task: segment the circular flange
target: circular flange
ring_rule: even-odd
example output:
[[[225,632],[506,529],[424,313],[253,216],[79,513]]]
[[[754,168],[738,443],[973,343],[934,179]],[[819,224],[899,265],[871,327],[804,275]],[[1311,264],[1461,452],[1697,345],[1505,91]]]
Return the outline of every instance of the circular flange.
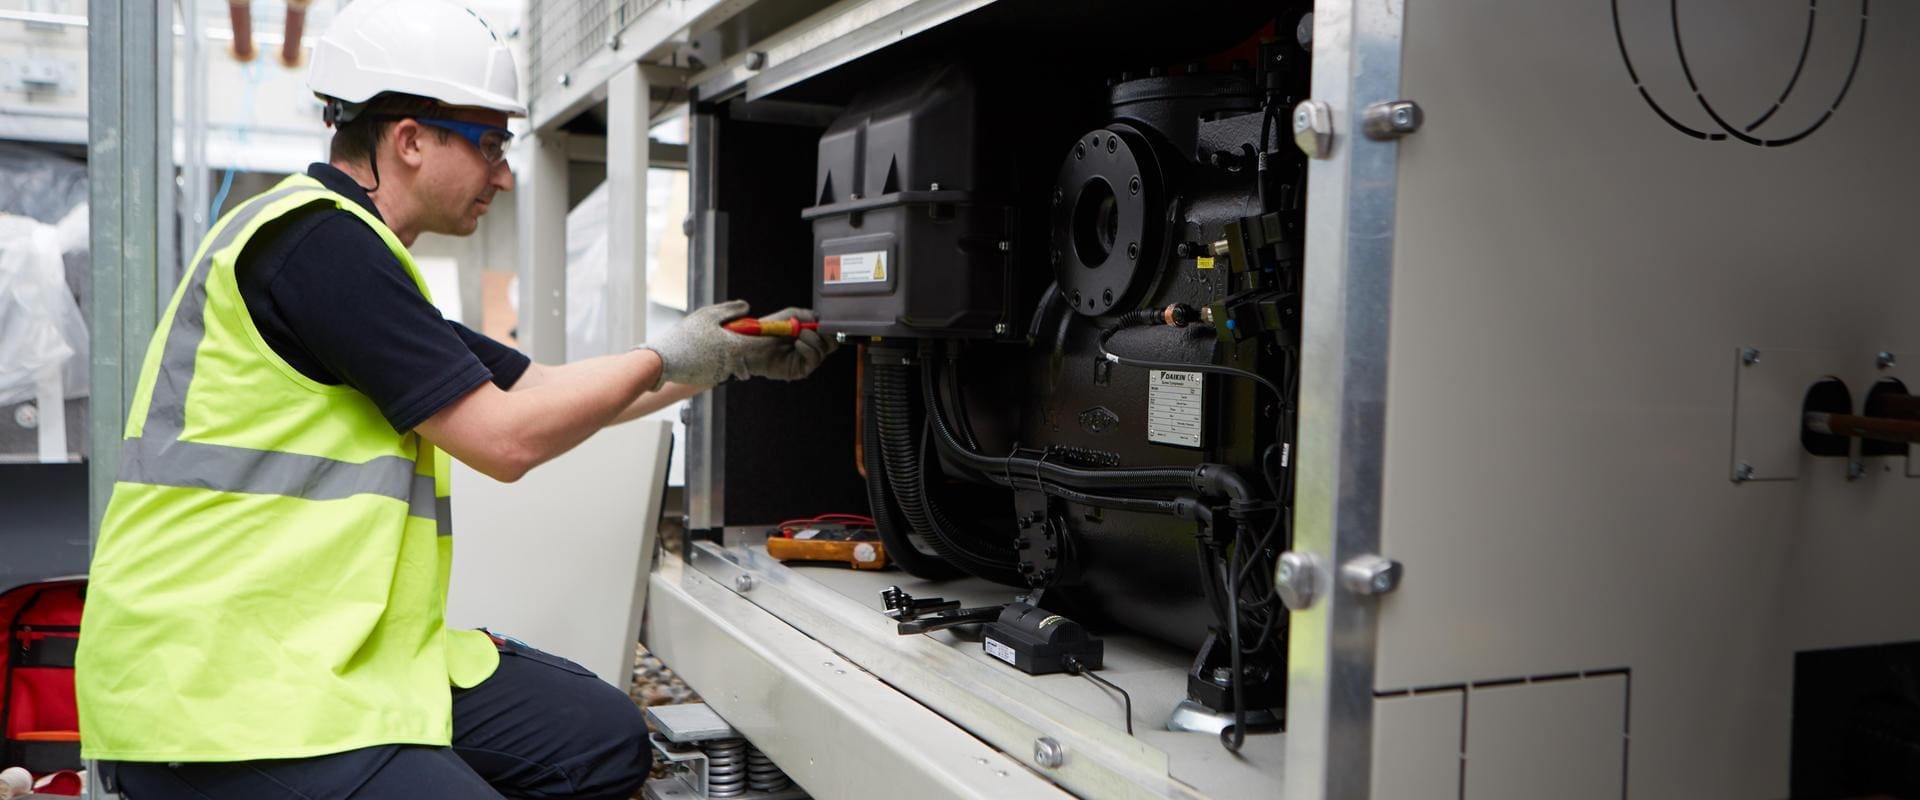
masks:
[[[1128,125],[1117,124],[1082,135],[1066,155],[1053,192],[1051,259],[1061,292],[1076,312],[1093,317],[1108,314],[1135,301],[1135,295],[1151,282],[1157,256],[1161,177],[1149,139]]]

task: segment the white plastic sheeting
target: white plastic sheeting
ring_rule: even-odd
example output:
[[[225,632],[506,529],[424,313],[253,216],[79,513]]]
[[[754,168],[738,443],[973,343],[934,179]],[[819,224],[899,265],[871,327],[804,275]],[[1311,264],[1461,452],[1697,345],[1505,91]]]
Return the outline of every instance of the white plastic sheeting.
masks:
[[[39,418],[15,422],[40,430],[38,451],[42,461],[65,461],[68,456],[64,407],[66,398],[86,394],[88,339],[87,325],[66,282],[60,228],[20,216],[0,215],[0,406],[32,399],[32,412]],[[84,219],[85,207],[78,209]]]

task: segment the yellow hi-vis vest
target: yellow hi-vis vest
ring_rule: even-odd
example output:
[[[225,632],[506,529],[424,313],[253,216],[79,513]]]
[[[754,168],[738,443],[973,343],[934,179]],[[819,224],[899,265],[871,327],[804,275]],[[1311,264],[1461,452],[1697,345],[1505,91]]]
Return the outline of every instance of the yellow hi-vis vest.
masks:
[[[499,657],[485,632],[446,630],[444,612],[451,553],[447,457],[414,433],[396,433],[369,398],[350,387],[322,385],[301,375],[266,344],[241,298],[233,267],[245,244],[263,225],[302,206],[326,202],[356,215],[384,240],[424,296],[428,290],[405,247],[377,217],[308,176],[296,175],[224,216],[208,234],[150,344],[127,423],[120,469],[92,562],[75,678],[84,753],[90,759],[184,762],[306,757],[389,743],[448,746],[452,731],[450,687],[474,686],[493,673]]]

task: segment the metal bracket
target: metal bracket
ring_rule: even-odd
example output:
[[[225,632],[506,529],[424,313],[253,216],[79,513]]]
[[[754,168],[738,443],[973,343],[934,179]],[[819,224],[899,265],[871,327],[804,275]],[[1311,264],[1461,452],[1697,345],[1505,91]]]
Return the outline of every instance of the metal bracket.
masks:
[[[1412,101],[1400,100],[1372,104],[1366,108],[1363,114],[1363,132],[1370,140],[1391,140],[1417,131],[1423,122],[1423,113],[1420,107]]]
[[[1296,105],[1293,115],[1293,131],[1296,145],[1307,157],[1315,159],[1325,159],[1331,156],[1333,131],[1331,121],[1331,110],[1326,103],[1314,100],[1305,100]]]

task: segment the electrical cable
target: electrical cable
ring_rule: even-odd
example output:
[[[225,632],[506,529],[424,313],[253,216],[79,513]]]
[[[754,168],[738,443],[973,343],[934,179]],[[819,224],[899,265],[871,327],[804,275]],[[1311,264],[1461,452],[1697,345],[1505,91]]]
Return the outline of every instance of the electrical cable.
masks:
[[[1114,326],[1103,331],[1097,341],[1099,351],[1103,358],[1112,363],[1139,368],[1197,372],[1227,375],[1252,381],[1264,387],[1275,396],[1277,402],[1286,405],[1287,398],[1275,384],[1265,377],[1251,371],[1229,366],[1188,362],[1171,362],[1133,358],[1114,354],[1107,347],[1108,342],[1118,331],[1130,326]]]
[[[1107,680],[1096,675],[1093,670],[1086,668],[1077,656],[1065,656],[1064,663],[1067,673],[1087,678],[1097,684],[1113,690],[1119,693],[1123,700],[1127,734],[1133,736],[1134,732],[1132,722],[1132,706],[1130,694],[1120,687]]]

